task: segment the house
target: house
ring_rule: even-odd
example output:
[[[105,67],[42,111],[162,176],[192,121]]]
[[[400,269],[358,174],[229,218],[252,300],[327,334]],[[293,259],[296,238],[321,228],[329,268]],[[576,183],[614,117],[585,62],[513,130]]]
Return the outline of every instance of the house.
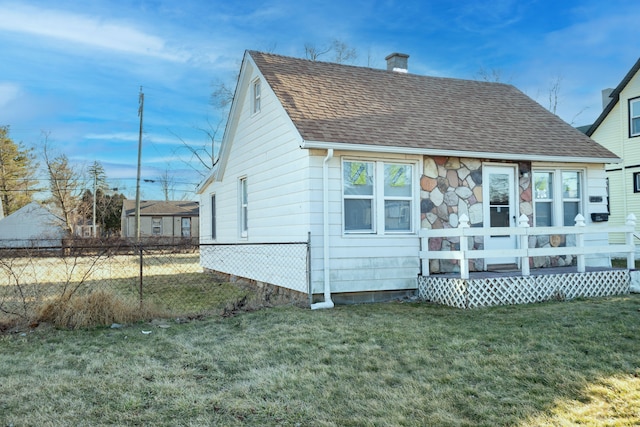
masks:
[[[196,243],[199,235],[199,204],[195,201],[164,201],[140,200],[139,221],[140,238],[145,239],[151,239],[171,243],[177,242],[187,239]],[[136,239],[136,200],[124,200],[121,218],[121,236],[126,239]]]
[[[638,59],[615,89],[606,89],[602,91],[603,105],[603,110],[597,119],[587,130],[586,134],[622,159],[621,163],[607,165],[606,170],[609,192],[609,222],[613,225],[624,224],[626,216],[630,213],[640,216],[640,59]]]
[[[314,308],[339,302],[379,300],[415,292],[421,271],[419,230],[457,227],[461,216],[469,217],[471,227],[515,226],[518,217],[525,214],[532,226],[573,225],[576,214],[583,213],[589,225],[594,221],[590,214],[607,212],[607,194],[604,164],[619,162],[617,156],[561,120],[514,87],[506,84],[415,75],[407,72],[408,54],[389,54],[385,70],[312,61],[253,51],[245,52],[217,164],[198,190],[203,221],[200,232],[201,264],[207,269],[283,286],[309,294]],[[307,282],[295,287],[286,284],[285,276],[307,271],[305,259],[288,262],[269,282],[257,270],[260,260],[278,258],[264,247],[309,240],[309,251]],[[516,248],[515,236],[488,236],[473,243],[478,248]],[[227,261],[253,245],[262,245],[260,255],[232,265]],[[459,268],[454,261],[436,260],[430,263],[430,273],[444,273]],[[430,250],[444,250],[458,244],[445,238],[432,241]],[[508,257],[475,264],[477,270],[514,261]],[[573,262],[546,256],[535,267]],[[533,243],[541,246],[551,244],[548,237]],[[553,245],[567,244],[561,239],[554,239]],[[590,262],[609,262],[601,257]]]
[[[32,202],[0,220],[0,247],[22,248],[39,247],[58,247],[62,245],[62,240],[67,234],[63,225],[63,221],[43,206],[36,202]]]

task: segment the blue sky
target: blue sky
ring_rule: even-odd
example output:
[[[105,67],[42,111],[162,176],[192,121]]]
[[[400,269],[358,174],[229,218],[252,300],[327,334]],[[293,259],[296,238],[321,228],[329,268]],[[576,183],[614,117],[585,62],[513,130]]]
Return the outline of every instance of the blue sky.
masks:
[[[182,141],[196,148],[211,147],[206,133],[220,123],[220,113],[209,102],[214,86],[221,82],[232,87],[245,49],[253,49],[304,58],[306,43],[321,47],[338,39],[359,53],[353,64],[385,69],[384,57],[391,52],[409,53],[409,71],[417,74],[472,79],[497,72],[502,82],[511,83],[548,108],[551,84],[560,81],[557,114],[575,126],[592,123],[601,111],[601,89],[616,86],[640,56],[640,1],[602,0],[568,1],[547,0],[443,1],[336,1],[274,0],[266,1],[170,0],[0,1],[0,125],[10,125],[12,138],[40,151],[45,134],[53,151],[66,154],[75,164],[86,165],[96,160],[104,164],[110,184],[134,199],[139,125],[138,102],[140,86],[145,93],[142,184],[142,198],[163,199],[158,180],[166,171],[173,177],[173,198],[196,199],[194,188],[204,172]],[[320,59],[331,60],[330,53]]]

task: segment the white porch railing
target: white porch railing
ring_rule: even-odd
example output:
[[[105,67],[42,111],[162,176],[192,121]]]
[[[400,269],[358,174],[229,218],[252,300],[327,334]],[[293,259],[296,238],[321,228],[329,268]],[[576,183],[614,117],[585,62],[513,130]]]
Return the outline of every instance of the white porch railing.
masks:
[[[633,242],[636,220],[635,214],[629,214],[625,226],[586,226],[584,217],[579,214],[575,217],[576,226],[562,227],[530,227],[527,216],[523,215],[519,218],[519,227],[479,228],[470,228],[469,223],[469,218],[464,214],[460,216],[458,228],[440,229],[421,229],[419,233],[421,240],[421,247],[420,256],[422,264],[422,275],[427,277],[430,273],[429,268],[429,260],[433,259],[446,260],[458,260],[460,267],[460,275],[462,279],[469,279],[469,260],[506,257],[514,257],[520,260],[519,265],[523,276],[530,276],[530,257],[571,255],[577,257],[577,272],[585,273],[585,256],[595,254],[627,253],[627,268],[632,270],[635,266],[635,247]],[[519,236],[519,247],[515,249],[503,250],[479,250],[469,249],[469,239],[479,236]],[[540,236],[543,235],[575,235],[575,246],[529,248],[529,236]],[[600,245],[585,246],[585,236],[598,234],[625,233],[625,244],[612,244]],[[445,238],[460,237],[459,250],[451,250],[433,251],[429,250],[429,238]]]

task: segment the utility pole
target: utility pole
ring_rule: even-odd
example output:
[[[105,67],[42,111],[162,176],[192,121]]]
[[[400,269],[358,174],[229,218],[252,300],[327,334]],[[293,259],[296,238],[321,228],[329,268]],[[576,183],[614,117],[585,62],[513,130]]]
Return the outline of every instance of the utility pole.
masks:
[[[140,118],[139,130],[138,149],[137,175],[136,186],[136,206],[135,227],[136,241],[140,243],[140,189],[141,167],[142,140],[143,128],[143,120],[144,98],[144,94],[142,91],[142,86],[140,86],[139,101],[139,109],[138,114]]]
[[[93,195],[93,210],[92,215],[93,213],[92,226],[92,237],[95,238],[96,236],[96,197],[97,179],[97,175],[98,171],[96,166],[94,162],[94,174]]]

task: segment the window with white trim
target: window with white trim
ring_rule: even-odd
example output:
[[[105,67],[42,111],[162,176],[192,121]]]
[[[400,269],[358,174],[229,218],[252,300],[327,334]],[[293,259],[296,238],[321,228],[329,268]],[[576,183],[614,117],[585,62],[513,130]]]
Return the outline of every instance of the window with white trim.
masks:
[[[575,218],[578,213],[582,213],[583,209],[582,183],[583,175],[582,171],[576,170],[557,170],[534,171],[533,194],[535,209],[535,216],[534,220],[536,226],[575,226]]]
[[[256,114],[260,112],[261,108],[261,83],[259,79],[253,81],[252,86],[252,114]]]
[[[162,235],[162,218],[156,217],[152,217],[152,235]]]
[[[629,106],[630,128],[630,137],[635,137],[640,136],[640,97],[635,99],[629,100]]]
[[[248,204],[247,183],[247,179],[248,178],[244,177],[239,179],[239,201],[240,199],[239,213],[240,237],[248,237]]]
[[[393,162],[373,161],[343,160],[343,225],[345,233],[405,233],[413,231],[412,215],[414,203],[413,178],[413,165]]]

